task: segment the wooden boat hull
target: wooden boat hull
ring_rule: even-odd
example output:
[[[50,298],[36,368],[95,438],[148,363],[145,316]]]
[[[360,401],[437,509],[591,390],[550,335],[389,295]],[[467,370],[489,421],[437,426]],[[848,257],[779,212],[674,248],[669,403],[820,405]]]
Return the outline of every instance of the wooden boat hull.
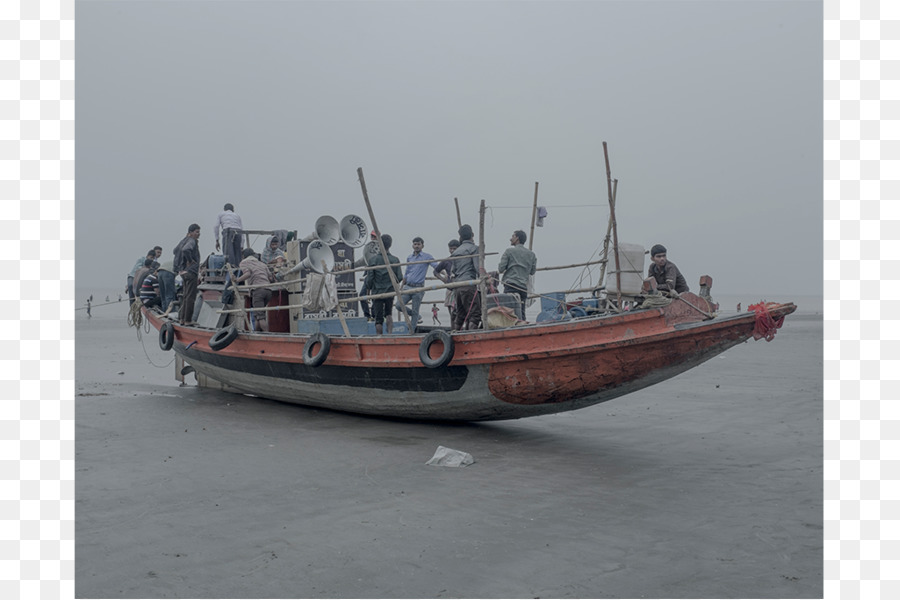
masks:
[[[425,368],[418,355],[423,335],[393,336],[333,337],[327,360],[317,368],[305,365],[301,357],[306,335],[242,332],[234,342],[217,352],[208,347],[215,330],[176,326],[173,349],[199,373],[246,393],[293,403],[364,414],[413,419],[478,421],[512,419],[574,410],[601,403],[673,377],[752,337],[756,321],[755,312],[710,320],[701,313],[710,310],[704,299],[689,293],[687,300],[661,308],[635,311],[613,316],[587,318],[496,330],[453,333],[455,352],[451,362],[442,368]],[[796,310],[792,303],[770,306],[770,314],[777,319]],[[157,313],[145,310],[145,315],[157,330],[167,321]]]

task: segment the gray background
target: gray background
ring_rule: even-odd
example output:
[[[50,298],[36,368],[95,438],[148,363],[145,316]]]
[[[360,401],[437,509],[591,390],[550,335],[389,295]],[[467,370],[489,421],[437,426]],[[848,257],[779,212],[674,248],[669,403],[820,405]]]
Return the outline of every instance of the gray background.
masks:
[[[355,169],[362,166],[380,229],[395,236],[395,254],[405,258],[414,234],[426,238],[426,249],[439,257],[457,231],[453,198],[458,196],[464,220],[477,228],[479,200],[487,201],[487,251],[503,251],[514,228],[529,228],[535,181],[540,182],[539,201],[551,214],[533,239],[540,266],[581,262],[598,249],[606,229],[608,208],[602,141],[608,141],[613,175],[619,180],[617,217],[620,243],[665,244],[695,291],[700,274],[713,275],[717,293],[772,295],[771,300],[790,300],[784,294],[821,294],[822,144],[822,7],[820,2],[535,3],[299,2],[82,2],[77,4],[76,91],[76,286],[118,286],[136,259],[155,243],[163,246],[166,258],[192,221],[202,225],[201,253],[213,251],[212,225],[224,202],[232,202],[249,229],[291,228],[308,234],[319,215],[366,214]],[[538,275],[539,290],[577,284],[571,271]]]

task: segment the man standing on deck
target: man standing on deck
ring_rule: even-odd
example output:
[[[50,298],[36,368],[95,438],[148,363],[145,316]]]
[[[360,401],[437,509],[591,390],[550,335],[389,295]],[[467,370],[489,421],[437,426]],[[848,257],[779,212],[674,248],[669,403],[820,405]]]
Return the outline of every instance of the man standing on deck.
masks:
[[[530,250],[523,245],[528,238],[523,230],[515,230],[510,239],[511,247],[504,252],[500,260],[498,270],[502,275],[502,281],[504,285],[504,293],[516,294],[520,300],[517,309],[517,315],[520,320],[524,320],[525,304],[528,295],[527,291],[528,277],[535,274],[537,261],[535,253]]]
[[[388,298],[375,299],[371,301],[371,311],[375,320],[375,328],[378,335],[382,335],[385,329],[388,334],[392,333],[392,310],[393,298]],[[387,265],[381,268],[368,271],[365,280],[365,287],[372,295],[387,293],[394,291]],[[392,242],[392,237],[385,233],[381,238],[390,264],[399,264],[399,258],[389,253]],[[369,261],[369,266],[385,265],[384,259],[380,252]],[[398,282],[402,279],[403,275],[399,266],[391,267]]]
[[[370,266],[372,259],[381,253],[377,241],[377,233],[373,230],[370,234],[370,241],[366,243],[362,250],[362,256],[353,263],[354,268]],[[370,302],[366,300],[360,300],[360,306],[364,317],[368,320],[372,320],[372,313],[370,307]],[[365,282],[368,272],[364,272],[362,280],[363,284],[359,291],[359,296],[364,296],[368,295]]]
[[[452,282],[452,269],[453,261],[446,259],[436,265],[433,271],[436,278],[437,278],[445,284]],[[445,304],[450,314],[450,323],[452,327],[455,310],[455,293],[453,289],[445,289]],[[448,251],[450,255],[460,246],[460,242],[455,239],[448,241]]]
[[[179,309],[179,322],[183,325],[192,323],[195,302],[198,286],[200,256],[198,240],[200,235],[200,226],[195,223],[190,225],[186,236],[173,250],[174,255],[173,268],[183,279],[183,295],[181,305]]]
[[[406,306],[411,300],[412,304],[410,317],[411,333],[414,333],[417,325],[421,320],[419,310],[425,293],[416,289],[424,287],[429,263],[407,265],[405,276],[401,282],[401,288],[407,291],[402,293],[395,306],[401,316],[406,310]],[[406,262],[429,261],[434,261],[434,257],[428,253],[423,252],[424,240],[417,236],[412,241],[413,253],[407,257]],[[431,262],[432,269],[437,266],[437,262]]]
[[[247,281],[248,286],[264,285],[273,281],[270,275],[269,267],[258,258],[252,248],[248,248],[243,251],[243,259],[240,263],[241,276],[234,281],[238,284]],[[267,287],[255,287],[250,290],[251,304],[253,308],[265,308],[272,297],[272,290]],[[267,312],[255,312],[253,314],[257,325],[261,331],[268,331],[267,318]]]
[[[243,228],[241,218],[234,211],[234,206],[230,203],[226,203],[223,208],[223,212],[218,215],[213,231],[215,239],[215,247],[218,252],[221,248],[220,243],[220,229],[222,237],[222,243],[227,262],[235,269],[241,260],[242,244],[241,234]]]
[[[661,291],[668,292],[672,295],[677,297],[680,293],[688,292],[689,288],[684,278],[675,264],[667,260],[667,250],[662,244],[656,244],[651,249],[651,263],[648,270],[648,279],[654,279],[656,283],[656,288]]]
[[[477,329],[481,324],[481,301],[475,281],[479,276],[479,264],[478,247],[473,243],[474,234],[470,225],[464,224],[459,228],[460,246],[452,253],[451,257],[471,256],[471,259],[461,259],[453,261],[452,272],[452,277],[455,283],[466,281],[474,281],[470,286],[456,288],[456,312],[453,319],[452,330]]]

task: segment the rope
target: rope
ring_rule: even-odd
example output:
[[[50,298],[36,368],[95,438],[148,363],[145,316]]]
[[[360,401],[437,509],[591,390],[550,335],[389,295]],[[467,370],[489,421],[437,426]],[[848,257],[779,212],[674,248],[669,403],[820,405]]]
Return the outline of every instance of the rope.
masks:
[[[140,328],[143,321],[143,316],[141,312],[141,304],[139,300],[135,299],[131,304],[128,312],[126,316],[126,322],[129,327],[134,327],[138,329],[138,335],[140,332]]]
[[[661,294],[657,295],[646,296],[641,304],[641,308],[658,308],[666,306],[672,303],[673,299],[664,295]]]
[[[756,317],[754,329],[752,334],[755,341],[765,337],[767,342],[772,340],[776,334],[776,330],[782,326],[784,321],[784,316],[780,317],[777,321],[773,318],[768,308],[777,306],[777,303],[760,301],[762,302],[749,306],[748,310],[756,312]]]

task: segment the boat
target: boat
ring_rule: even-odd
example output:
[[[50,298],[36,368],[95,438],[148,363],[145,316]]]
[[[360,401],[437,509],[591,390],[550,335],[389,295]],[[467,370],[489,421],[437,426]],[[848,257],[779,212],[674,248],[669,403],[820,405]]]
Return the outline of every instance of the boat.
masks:
[[[383,417],[422,420],[479,421],[516,419],[582,409],[640,390],[684,372],[751,338],[771,341],[786,317],[797,309],[793,303],[760,302],[743,313],[721,316],[711,294],[712,278],[702,276],[699,294],[686,292],[669,297],[630,285],[613,235],[614,272],[608,276],[615,285],[593,290],[590,298],[570,299],[567,293],[539,294],[543,309],[536,322],[487,323],[483,329],[455,331],[426,326],[418,333],[375,336],[371,325],[341,304],[334,313],[299,316],[290,283],[280,284],[286,291],[276,294],[270,306],[270,331],[249,331],[248,304],[233,309],[215,302],[224,286],[202,286],[206,317],[197,324],[184,325],[158,309],[141,307],[142,314],[159,334],[160,347],[177,355],[176,373],[194,372],[201,385],[312,407]],[[295,240],[295,257],[305,242],[303,263],[308,271],[334,276],[332,254],[319,232],[304,242]],[[483,294],[488,312],[503,318],[502,294]],[[355,249],[368,228],[363,223],[347,246]],[[363,192],[373,225],[374,219],[360,170]],[[632,273],[642,284],[641,267]],[[478,285],[491,284],[484,276]],[[453,284],[432,286],[439,290]]]

